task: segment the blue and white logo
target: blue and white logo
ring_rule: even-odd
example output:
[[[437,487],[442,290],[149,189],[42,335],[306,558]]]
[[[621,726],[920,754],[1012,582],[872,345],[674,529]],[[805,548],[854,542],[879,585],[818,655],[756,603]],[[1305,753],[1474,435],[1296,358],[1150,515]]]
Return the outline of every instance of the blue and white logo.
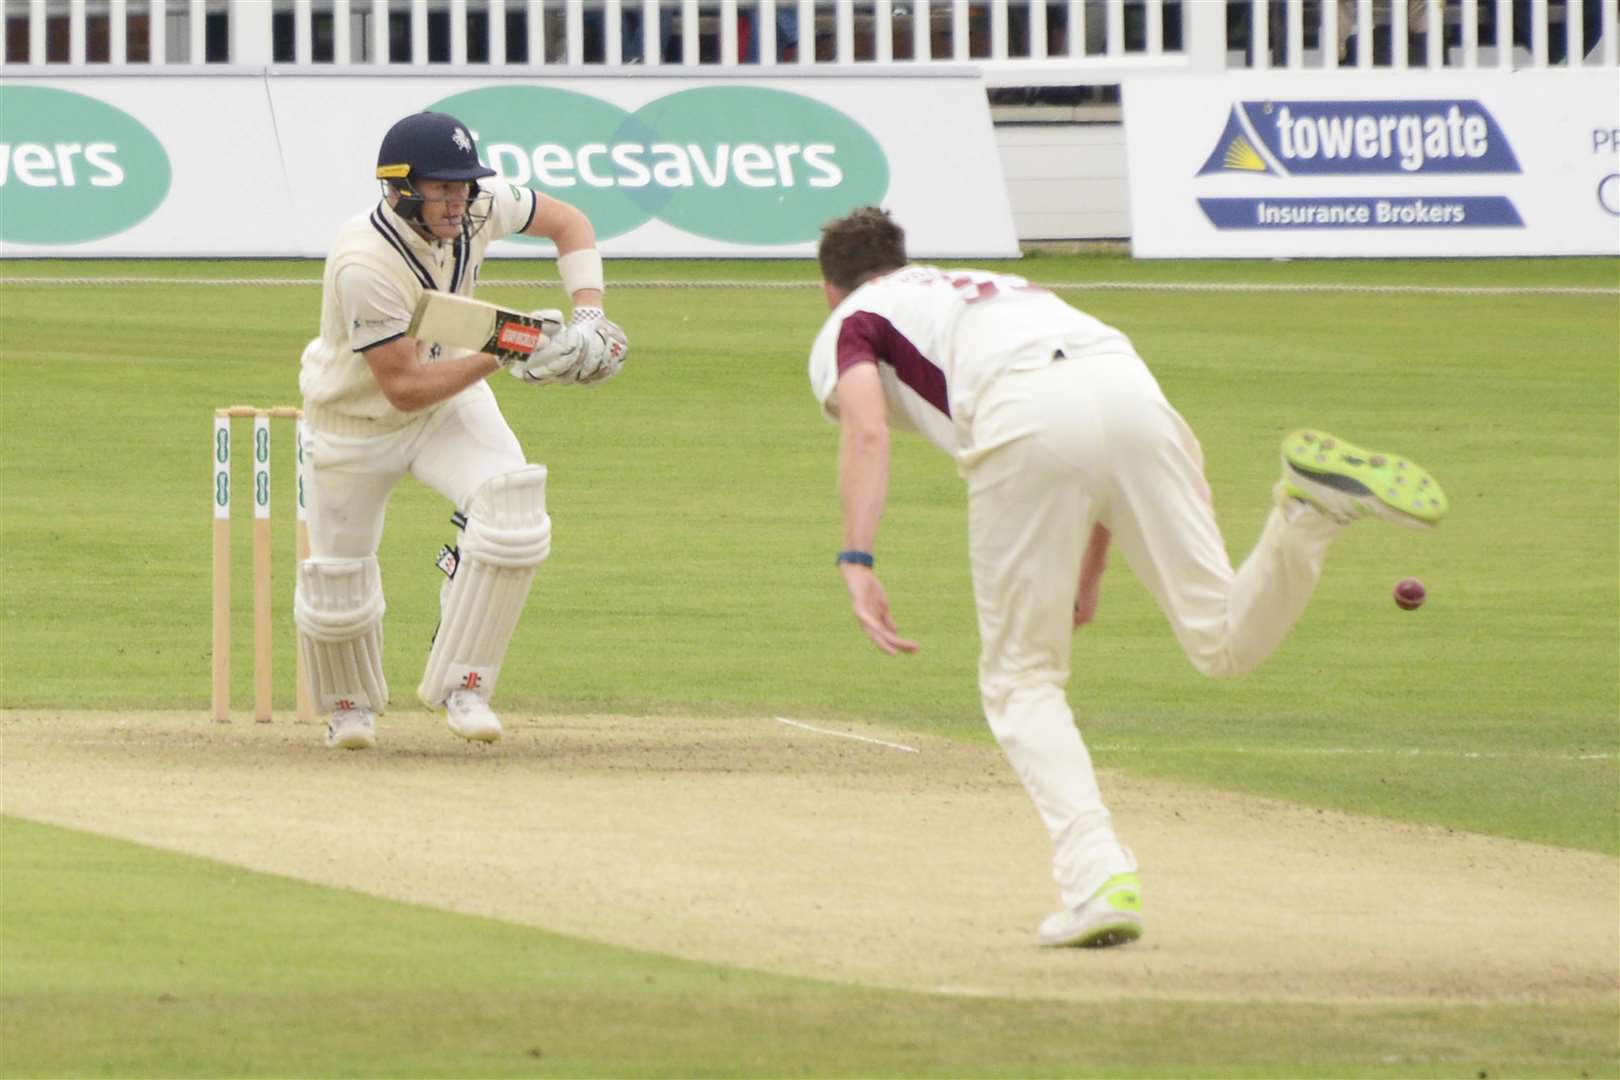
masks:
[[[1234,105],[1223,133],[1198,176],[1226,173],[1283,176],[1342,176],[1454,174],[1516,174],[1522,171],[1505,134],[1487,109],[1478,100],[1466,99],[1375,101],[1243,101]]]
[[[1205,183],[1219,189],[1196,199],[1209,224],[1222,231],[1522,229],[1526,224],[1507,195],[1447,190],[1441,177],[1522,175],[1520,164],[1502,128],[1479,100],[1450,98],[1427,100],[1243,101],[1233,104],[1224,131],[1196,177],[1253,177],[1249,184],[1212,178]]]

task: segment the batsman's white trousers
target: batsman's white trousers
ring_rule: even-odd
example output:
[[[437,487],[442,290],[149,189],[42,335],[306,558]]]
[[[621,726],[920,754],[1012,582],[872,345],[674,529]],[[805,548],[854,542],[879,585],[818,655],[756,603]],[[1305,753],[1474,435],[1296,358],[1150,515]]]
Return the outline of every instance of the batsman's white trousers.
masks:
[[[1338,526],[1307,507],[1274,508],[1251,555],[1234,571],[1209,501],[1199,444],[1138,356],[1122,354],[1058,360],[1042,368],[1003,374],[988,387],[973,418],[970,444],[978,449],[962,469],[969,488],[970,557],[981,636],[980,683],[984,709],[992,732],[1032,798],[1054,844],[1054,875],[1068,907],[1084,902],[1107,877],[1136,865],[1117,839],[1065,695],[1071,649],[1073,606],[1083,551],[1095,521],[1111,530],[1114,545],[1159,604],[1192,664],[1208,676],[1231,676],[1253,669],[1279,644],[1304,610]]]
[[[342,436],[305,428],[306,500],[311,553],[314,558],[364,558],[375,554],[381,541],[389,494],[408,472],[464,510],[473,494],[491,478],[521,469],[527,464],[521,446],[502,415],[491,391],[481,384],[399,430],[370,437]]]

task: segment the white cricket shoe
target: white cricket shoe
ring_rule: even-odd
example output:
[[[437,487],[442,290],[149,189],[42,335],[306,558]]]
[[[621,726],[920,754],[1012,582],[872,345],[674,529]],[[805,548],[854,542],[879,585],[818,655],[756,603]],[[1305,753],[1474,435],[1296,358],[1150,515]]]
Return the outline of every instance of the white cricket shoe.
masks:
[[[475,692],[467,690],[457,690],[450,693],[445,703],[447,723],[452,732],[465,739],[483,742],[496,742],[502,737],[502,728],[498,718],[486,701]]]
[[[1051,947],[1107,947],[1137,940],[1143,933],[1141,883],[1135,870],[1110,876],[1082,905],[1052,914],[1042,921],[1037,933],[1038,944]]]
[[[324,743],[328,748],[352,750],[374,748],[376,744],[374,727],[375,717],[370,709],[338,709],[331,714]]]

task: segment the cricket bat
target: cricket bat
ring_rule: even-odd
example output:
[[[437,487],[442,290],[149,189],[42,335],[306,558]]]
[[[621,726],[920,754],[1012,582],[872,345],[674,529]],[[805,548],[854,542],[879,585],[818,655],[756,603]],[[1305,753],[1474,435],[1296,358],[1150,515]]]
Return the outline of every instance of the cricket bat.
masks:
[[[544,319],[477,300],[431,289],[423,293],[415,308],[406,334],[412,338],[489,353],[503,360],[522,360],[548,342]]]

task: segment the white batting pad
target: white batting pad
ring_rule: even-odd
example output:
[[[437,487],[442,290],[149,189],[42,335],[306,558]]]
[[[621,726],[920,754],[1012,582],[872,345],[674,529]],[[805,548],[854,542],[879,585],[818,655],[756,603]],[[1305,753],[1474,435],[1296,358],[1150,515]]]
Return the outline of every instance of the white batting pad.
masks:
[[[455,573],[441,593],[441,620],[418,692],[428,706],[439,708],[452,691],[462,689],[475,691],[487,700],[494,689],[504,657],[531,586],[536,567],[550,554],[550,521],[545,509],[546,468],[537,464],[491,479],[475,493],[469,504]]]
[[[300,631],[299,641],[314,701],[321,710],[329,712],[341,708],[367,708],[380,713],[387,707],[388,692],[382,666],[382,619],[386,607],[376,557],[361,559],[309,559],[299,564],[295,597],[295,620]]]

